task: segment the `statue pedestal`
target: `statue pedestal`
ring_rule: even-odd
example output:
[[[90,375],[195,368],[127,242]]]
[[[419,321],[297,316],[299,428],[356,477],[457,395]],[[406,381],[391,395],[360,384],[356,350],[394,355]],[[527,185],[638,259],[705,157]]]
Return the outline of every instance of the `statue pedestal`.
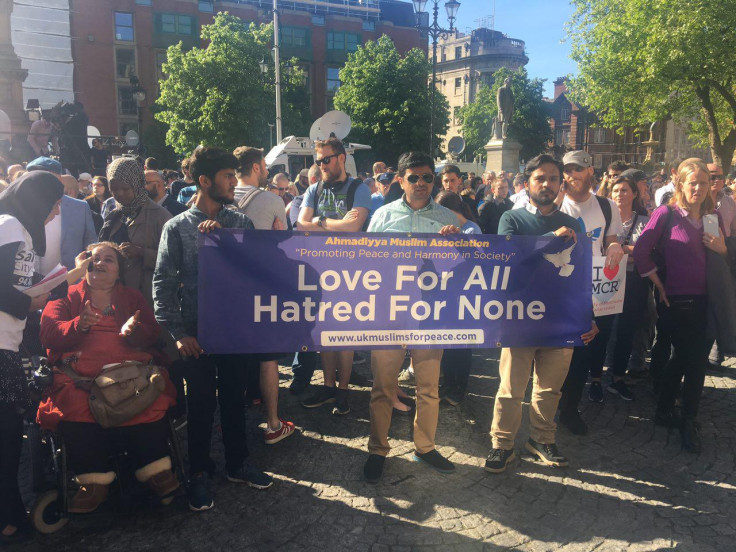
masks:
[[[484,147],[487,154],[486,172],[491,171],[496,173],[503,171],[509,172],[513,175],[519,172],[519,163],[521,144],[512,139],[498,139],[492,138]]]

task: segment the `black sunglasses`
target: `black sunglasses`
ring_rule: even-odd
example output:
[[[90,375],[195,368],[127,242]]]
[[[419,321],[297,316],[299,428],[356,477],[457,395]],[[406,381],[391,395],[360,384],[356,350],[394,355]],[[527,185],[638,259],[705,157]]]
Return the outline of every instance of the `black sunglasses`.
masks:
[[[429,184],[434,182],[434,175],[430,173],[426,173],[422,175],[413,174],[406,176],[406,180],[412,184],[416,184],[419,180],[421,178],[425,183]]]
[[[340,155],[341,154],[332,154],[334,155],[326,156],[320,159],[316,159],[315,162],[318,166],[321,165],[330,163],[332,159]]]

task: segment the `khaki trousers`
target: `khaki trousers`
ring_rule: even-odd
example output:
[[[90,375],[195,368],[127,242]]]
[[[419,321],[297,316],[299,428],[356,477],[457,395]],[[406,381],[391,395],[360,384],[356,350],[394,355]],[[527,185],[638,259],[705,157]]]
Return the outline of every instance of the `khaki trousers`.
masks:
[[[370,435],[368,443],[369,453],[386,456],[390,450],[388,438],[393,408],[393,399],[398,383],[398,375],[405,356],[405,349],[394,349],[390,350],[373,350],[371,354],[371,368],[374,380],[370,400]],[[435,449],[435,436],[438,419],[439,406],[438,385],[442,350],[411,350],[416,386],[416,409],[413,435],[416,452],[425,453]]]
[[[530,425],[530,438],[545,445],[555,443],[556,424],[554,418],[561,395],[561,388],[567,375],[573,351],[573,348],[532,348],[503,348],[500,361],[500,385],[495,399],[494,414],[491,430],[492,447],[507,450],[513,449],[515,438],[521,423],[522,405],[533,364],[534,372],[532,395],[529,409]]]

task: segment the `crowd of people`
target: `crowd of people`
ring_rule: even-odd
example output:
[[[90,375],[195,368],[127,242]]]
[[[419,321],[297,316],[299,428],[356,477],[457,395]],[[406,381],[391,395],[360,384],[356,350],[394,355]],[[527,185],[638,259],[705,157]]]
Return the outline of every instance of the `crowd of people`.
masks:
[[[673,166],[669,181],[617,162],[610,165],[599,183],[588,152],[569,151],[561,161],[544,153],[529,161],[521,174],[463,174],[455,164],[436,170],[432,157],[415,151],[400,155],[396,169],[378,161],[370,174],[347,175],[342,141],[332,138],[316,143],[315,163],[291,178],[285,173],[270,175],[261,149],[244,146],[231,151],[199,146],[177,171],[161,171],[156,159],[112,158],[105,151],[94,158],[94,174],[68,175],[58,160],[42,155],[24,166],[0,164],[0,461],[0,527],[5,541],[20,537],[28,524],[17,483],[25,418],[64,436],[68,464],[77,484],[68,511],[88,514],[105,501],[116,475],[109,460],[113,442],[124,442],[136,476],[165,504],[181,488],[167,448],[167,415],[186,421],[189,477],[186,487],[189,507],[196,512],[214,507],[211,480],[217,468],[210,454],[215,413],[218,403],[227,480],[264,490],[273,484],[272,476],[247,461],[245,414],[248,399],[263,402],[265,444],[273,445],[296,433],[295,424],[279,415],[279,359],[293,355],[290,390],[307,410],[329,406],[335,416],[351,413],[350,383],[357,351],[336,351],[227,355],[204,352],[198,341],[198,235],[220,228],[321,232],[399,232],[452,234],[553,235],[570,241],[587,233],[594,252],[613,268],[628,254],[627,279],[623,313],[593,317],[579,347],[502,348],[486,471],[500,474],[515,458],[514,446],[529,378],[534,372],[530,408],[530,435],[524,448],[547,465],[561,467],[569,462],[556,446],[557,422],[579,436],[589,431],[578,409],[587,385],[587,400],[603,404],[608,394],[621,401],[635,401],[626,378],[650,377],[657,397],[655,423],[680,429],[684,449],[697,454],[702,446],[697,416],[708,361],[721,362],[724,352],[707,329],[708,307],[725,289],[711,289],[711,256],[730,262],[728,240],[736,229],[736,202],[719,166],[692,158]],[[409,350],[409,367],[402,371],[407,354],[403,349],[371,350],[370,431],[363,473],[369,483],[379,482],[390,447],[388,436],[393,412],[411,410],[400,382],[415,381],[414,459],[442,473],[454,472],[454,465],[435,448],[440,400],[457,407],[466,396],[472,361],[471,348]],[[22,358],[40,347],[55,370],[52,385],[35,404],[28,393]],[[34,293],[33,285],[60,265],[68,269],[64,281],[49,293]],[[134,379],[142,392],[109,402],[105,390]],[[318,363],[323,371],[323,384],[310,385]],[[652,361],[648,371],[644,360],[651,347]]]

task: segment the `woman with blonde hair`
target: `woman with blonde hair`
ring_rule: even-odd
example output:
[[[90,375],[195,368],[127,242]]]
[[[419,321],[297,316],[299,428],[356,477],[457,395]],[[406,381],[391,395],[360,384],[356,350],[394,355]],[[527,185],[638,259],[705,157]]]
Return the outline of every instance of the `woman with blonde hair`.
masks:
[[[706,248],[722,255],[726,254],[723,224],[718,214],[720,231],[717,236],[704,232],[703,216],[714,213],[714,205],[710,193],[710,174],[704,162],[696,157],[682,161],[677,171],[674,194],[669,204],[656,209],[635,245],[633,254],[638,272],[653,281],[658,299],[658,339],[669,338],[674,351],[660,374],[652,373],[660,393],[655,418],[656,424],[680,428],[684,449],[696,453],[701,450],[700,430],[696,420],[711,342],[706,335],[707,301],[706,270]],[[677,415],[674,410],[676,396],[683,376],[682,416]],[[660,260],[657,264],[652,255],[655,250]]]

